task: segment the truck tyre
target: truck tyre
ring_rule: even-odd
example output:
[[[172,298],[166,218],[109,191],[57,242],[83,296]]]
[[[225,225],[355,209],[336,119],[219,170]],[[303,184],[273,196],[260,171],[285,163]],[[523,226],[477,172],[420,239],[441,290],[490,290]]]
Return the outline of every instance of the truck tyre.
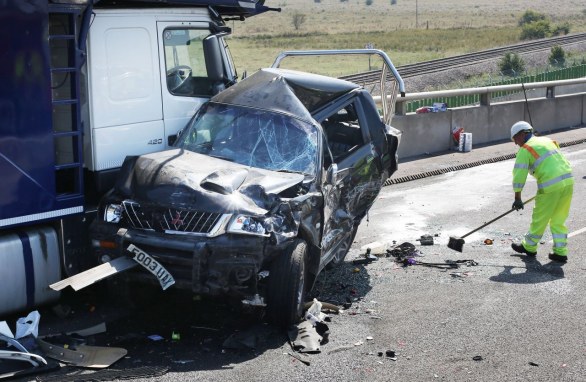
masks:
[[[307,287],[307,253],[308,255],[307,243],[301,239],[296,239],[286,251],[276,257],[271,265],[268,284],[267,297],[267,316],[271,322],[282,327],[286,327],[298,323],[303,313]]]

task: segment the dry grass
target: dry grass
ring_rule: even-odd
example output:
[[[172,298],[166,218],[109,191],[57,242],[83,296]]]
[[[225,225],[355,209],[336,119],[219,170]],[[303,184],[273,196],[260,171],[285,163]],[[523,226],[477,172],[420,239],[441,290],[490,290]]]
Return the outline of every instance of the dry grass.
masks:
[[[373,43],[375,47],[388,53],[395,65],[399,65],[475,51],[516,43],[520,32],[517,23],[521,15],[528,9],[547,14],[553,24],[565,22],[571,24],[571,32],[586,32],[586,4],[581,0],[494,0],[490,2],[483,0],[397,0],[397,5],[391,5],[389,0],[373,0],[372,6],[365,6],[365,0],[322,0],[318,4],[313,0],[266,0],[265,4],[271,7],[282,7],[282,13],[271,12],[257,16],[244,22],[228,22],[234,30],[229,42],[238,70],[252,72],[261,67],[270,66],[277,55],[284,50],[361,48],[367,43]],[[368,59],[360,61],[326,63],[326,73],[336,75],[368,69]],[[306,15],[306,22],[296,31],[293,26],[291,17],[297,11]],[[307,64],[301,63],[291,65],[307,71]],[[348,69],[342,73],[341,67]]]

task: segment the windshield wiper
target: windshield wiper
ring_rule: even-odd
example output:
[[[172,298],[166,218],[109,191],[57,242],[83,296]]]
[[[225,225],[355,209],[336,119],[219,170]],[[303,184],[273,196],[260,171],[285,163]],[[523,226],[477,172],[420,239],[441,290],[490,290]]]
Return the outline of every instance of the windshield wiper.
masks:
[[[232,158],[224,156],[213,154],[215,155],[208,154],[209,156],[220,159],[232,162],[234,162],[236,161]]]
[[[309,175],[305,173],[301,171],[300,171],[285,169],[280,169],[275,171],[279,172],[292,173],[293,173],[305,175]]]

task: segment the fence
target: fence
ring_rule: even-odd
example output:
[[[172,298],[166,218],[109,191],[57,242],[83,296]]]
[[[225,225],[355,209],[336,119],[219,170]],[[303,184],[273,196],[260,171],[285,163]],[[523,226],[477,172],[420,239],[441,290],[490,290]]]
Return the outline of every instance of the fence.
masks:
[[[536,74],[517,77],[495,83],[491,83],[491,86],[495,86],[541,82],[555,81],[586,77],[586,64],[582,64]],[[467,94],[448,97],[444,96],[415,100],[407,103],[407,112],[415,112],[419,107],[431,105],[434,103],[445,103],[450,107],[457,107],[476,104],[480,103],[480,94]],[[517,93],[519,93],[519,90],[502,90],[491,93],[491,98],[495,99]]]

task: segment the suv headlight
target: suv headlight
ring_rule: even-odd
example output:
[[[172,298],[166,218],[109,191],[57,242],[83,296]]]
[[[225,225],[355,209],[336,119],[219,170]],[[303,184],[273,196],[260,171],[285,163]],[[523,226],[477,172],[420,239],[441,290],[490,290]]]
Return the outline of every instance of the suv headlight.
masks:
[[[228,226],[227,232],[232,233],[242,234],[246,234],[266,237],[270,236],[267,232],[264,223],[261,219],[249,216],[243,215],[237,215],[231,222]]]
[[[122,215],[123,209],[122,205],[116,204],[107,204],[104,213],[104,221],[110,223],[119,223],[121,219]]]

